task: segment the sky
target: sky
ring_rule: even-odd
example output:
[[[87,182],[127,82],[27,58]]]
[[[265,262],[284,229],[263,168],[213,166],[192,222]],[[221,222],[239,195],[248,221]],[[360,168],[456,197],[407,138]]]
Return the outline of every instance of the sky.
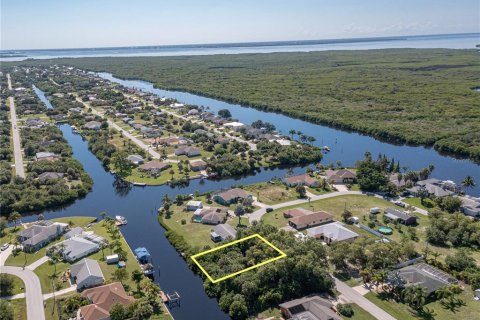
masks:
[[[480,32],[480,0],[264,0],[66,0],[1,0],[1,38],[0,42],[1,50],[24,49],[71,48],[189,44],[325,39],[388,36]]]

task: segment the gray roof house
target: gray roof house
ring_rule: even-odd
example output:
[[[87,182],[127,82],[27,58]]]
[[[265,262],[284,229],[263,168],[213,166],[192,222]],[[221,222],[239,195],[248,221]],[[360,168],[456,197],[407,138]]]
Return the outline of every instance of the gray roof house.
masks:
[[[475,217],[479,217],[480,215],[480,198],[477,198],[469,196],[465,196],[463,197],[459,197],[462,202],[460,209],[465,215],[467,215]]]
[[[31,226],[26,229],[22,230],[16,234],[19,242],[23,247],[26,252],[31,252],[36,251],[57,238],[63,233],[65,226],[62,224],[57,223],[53,223],[50,221],[43,221],[35,224]]]
[[[346,241],[352,241],[356,239],[359,235],[356,233],[343,226],[343,224],[339,222],[334,222],[323,225],[307,229],[307,235],[325,242],[325,243],[329,244],[333,242]]]
[[[43,172],[38,176],[38,180],[43,183],[44,183],[49,180],[54,179],[58,179],[63,178],[64,174],[65,173],[51,172]]]
[[[100,249],[100,245],[93,242],[85,239],[81,237],[73,237],[66,240],[47,249],[47,254],[51,254],[54,250],[58,250],[62,256],[65,261],[71,262],[76,261],[92,253],[96,252]]]
[[[440,288],[447,286],[451,284],[458,283],[456,279],[448,274],[424,263],[409,266],[390,272],[387,276],[387,281],[394,285],[402,288],[415,285],[419,285],[425,287],[427,290],[427,294],[431,294]]]
[[[65,239],[69,239],[76,236],[81,235],[83,231],[83,228],[81,227],[75,227],[69,231],[64,235]]]
[[[138,155],[129,155],[127,158],[127,160],[136,165],[143,164],[144,160],[142,156]]]
[[[51,161],[59,158],[59,156],[54,153],[50,152],[37,152],[35,156],[37,161],[43,160],[47,160]]]
[[[405,212],[398,210],[394,208],[386,208],[385,211],[384,216],[393,221],[397,221],[403,224],[407,225],[411,225],[416,224],[416,217],[408,214]]]
[[[218,224],[212,229],[211,234],[211,240],[215,242],[222,241],[230,237],[234,239],[236,236],[236,230],[231,226],[227,224]]]
[[[77,290],[81,290],[95,286],[101,285],[104,281],[104,277],[100,267],[97,261],[91,259],[85,258],[80,261],[72,265],[70,269],[72,282],[77,283]]]
[[[305,297],[286,302],[279,305],[281,311],[285,318],[291,320],[340,320],[343,319],[332,310],[333,304],[329,300],[321,298],[317,295],[313,295],[315,296]]]
[[[83,127],[89,130],[100,130],[102,125],[102,123],[98,121],[92,121],[85,123]]]

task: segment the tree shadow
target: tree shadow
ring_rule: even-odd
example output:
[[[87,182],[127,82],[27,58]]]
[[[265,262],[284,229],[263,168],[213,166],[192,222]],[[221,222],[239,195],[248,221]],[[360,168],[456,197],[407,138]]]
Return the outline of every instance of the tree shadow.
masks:
[[[450,311],[454,313],[458,312],[461,307],[466,305],[465,301],[464,301],[460,299],[453,299],[451,300],[441,301],[440,303],[442,307],[443,308]]]

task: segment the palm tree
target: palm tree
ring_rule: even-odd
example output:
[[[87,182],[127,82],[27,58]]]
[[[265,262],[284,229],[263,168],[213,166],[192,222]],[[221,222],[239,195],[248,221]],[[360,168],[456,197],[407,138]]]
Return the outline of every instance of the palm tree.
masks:
[[[18,220],[22,219],[21,218],[21,214],[15,211],[9,215],[8,220],[10,223],[14,223],[14,228],[15,232],[17,230],[17,226]]]
[[[307,142],[308,141],[310,145],[314,145],[313,144],[316,140],[316,138],[312,136],[308,136],[307,138]]]
[[[432,257],[433,255],[435,266],[437,262],[437,258],[442,254],[438,253],[440,252],[434,251],[432,253]]]
[[[137,287],[137,291],[140,291],[140,283],[142,280],[144,276],[141,271],[137,270],[133,270],[131,276],[132,281],[134,281],[136,283]]]
[[[464,188],[472,188],[476,186],[476,184],[473,177],[469,175],[467,175],[461,183]]]
[[[425,304],[427,295],[427,291],[425,287],[417,285],[413,285],[406,288],[403,292],[403,297],[405,302],[409,305],[416,310],[418,310],[422,309]]]
[[[296,134],[296,130],[292,129],[290,131],[289,129],[289,134],[290,134],[292,141],[295,134]]]

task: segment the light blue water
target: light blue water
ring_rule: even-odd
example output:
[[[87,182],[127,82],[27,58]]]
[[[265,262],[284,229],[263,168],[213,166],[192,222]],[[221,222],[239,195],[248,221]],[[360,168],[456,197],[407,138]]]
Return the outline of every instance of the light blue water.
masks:
[[[166,56],[199,55],[228,54],[286,52],[302,52],[336,50],[358,50],[400,48],[438,48],[461,49],[473,49],[480,41],[480,33],[470,33],[468,34],[434,35],[373,38],[317,40],[309,41],[294,41],[246,43],[190,45],[133,47],[101,48],[67,49],[29,50],[8,50],[0,51],[1,55],[14,54],[22,57],[1,57],[0,61],[19,61],[27,59],[48,59],[64,57],[76,58],[81,57],[118,57],[141,56]]]

